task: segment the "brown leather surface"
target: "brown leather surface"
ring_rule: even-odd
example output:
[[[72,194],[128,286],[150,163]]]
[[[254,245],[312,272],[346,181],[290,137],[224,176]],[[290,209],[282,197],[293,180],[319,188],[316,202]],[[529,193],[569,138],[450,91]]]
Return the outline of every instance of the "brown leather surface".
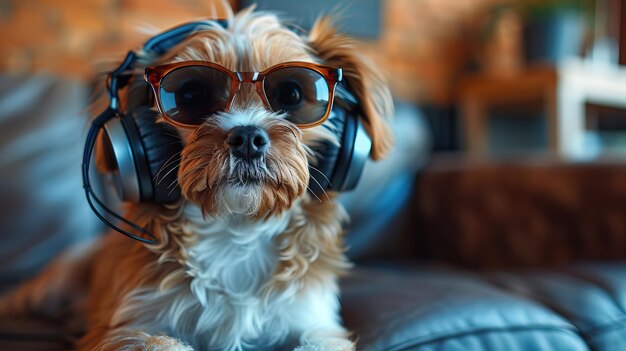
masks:
[[[31,319],[0,319],[0,350],[39,351],[44,351],[63,350],[71,347],[71,341],[65,330],[59,324],[43,320]]]
[[[556,160],[542,160],[474,163],[454,160],[432,164],[422,175],[418,187],[418,231],[421,235],[420,244],[426,258],[440,260],[468,267],[520,267],[556,265],[578,260],[626,258],[626,163],[619,160],[573,163]]]

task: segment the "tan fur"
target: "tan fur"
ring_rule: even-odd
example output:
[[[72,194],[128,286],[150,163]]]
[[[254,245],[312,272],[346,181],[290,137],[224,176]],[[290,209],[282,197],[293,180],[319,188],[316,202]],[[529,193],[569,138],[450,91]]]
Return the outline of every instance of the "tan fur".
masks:
[[[223,131],[215,125],[208,123],[204,124],[194,131],[186,139],[187,147],[184,148],[181,154],[181,162],[179,170],[179,182],[184,196],[193,202],[199,204],[205,214],[213,214],[216,210],[216,205],[214,204],[215,192],[223,180],[222,171],[228,158],[229,150],[226,143],[227,133]]]
[[[257,213],[259,218],[281,213],[291,207],[292,202],[305,192],[309,176],[308,168],[305,151],[301,145],[301,132],[292,125],[280,120],[274,120],[265,126],[271,141],[272,145],[266,161],[268,166],[275,174],[274,178],[268,180],[262,189],[261,206]],[[181,161],[179,176],[181,188],[186,198],[201,206],[204,215],[216,215],[218,209],[215,204],[216,191],[226,180],[222,171],[228,158],[229,148],[226,142],[227,134],[212,123],[205,123],[193,132],[186,139],[186,146],[181,155]]]
[[[279,253],[279,265],[271,281],[274,289],[285,289],[288,284],[297,284],[305,286],[309,283],[327,279],[331,279],[346,272],[351,265],[344,255],[344,248],[342,238],[342,224],[346,219],[346,215],[338,205],[330,200],[322,203],[316,202],[310,202],[305,204],[301,213],[293,219],[293,222],[285,232],[277,238]]]
[[[88,333],[79,341],[77,350],[116,350],[118,344],[113,343],[105,347],[110,340],[123,334],[129,336],[128,332],[123,330],[124,325],[115,325],[111,323],[114,312],[130,291],[145,285],[164,285],[171,284],[172,277],[182,270],[179,261],[184,259],[185,255],[181,244],[186,240],[181,236],[168,235],[163,232],[164,220],[175,218],[179,216],[177,209],[162,211],[159,216],[156,211],[144,208],[140,210],[136,206],[132,206],[126,213],[135,214],[128,217],[140,225],[145,226],[159,236],[160,245],[150,247],[147,251],[145,246],[137,242],[130,242],[125,238],[119,235],[108,235],[102,242],[99,250],[93,257],[94,261],[87,288],[89,294],[86,306],[88,313]],[[176,284],[182,284],[186,278],[176,280]],[[133,331],[135,337],[141,336]],[[146,339],[150,337],[146,333]]]
[[[192,278],[189,272],[189,250],[202,239],[187,230],[188,220],[183,209],[188,202],[197,205],[205,216],[211,218],[223,215],[216,204],[217,193],[227,180],[224,169],[230,153],[226,141],[228,133],[210,120],[193,131],[180,130],[185,146],[182,152],[178,178],[183,197],[179,203],[165,206],[145,204],[126,205],[126,218],[158,235],[159,244],[149,245],[134,242],[116,233],[108,235],[77,256],[69,254],[52,265],[42,275],[0,300],[0,314],[18,314],[41,310],[48,305],[57,311],[67,304],[67,288],[88,296],[79,307],[86,316],[87,333],[77,344],[77,350],[192,350],[185,342],[166,336],[128,328],[133,321],[123,310],[133,293],[147,287],[162,293],[188,289]],[[271,139],[271,148],[265,159],[270,175],[260,187],[260,206],[249,218],[260,223],[289,212],[288,228],[274,238],[277,258],[276,268],[260,291],[267,301],[289,291],[297,298],[319,291],[332,296],[337,293],[337,277],[349,268],[342,242],[342,224],[347,218],[343,208],[333,201],[336,195],[330,193],[324,201],[312,197],[306,193],[309,175],[303,132],[291,124],[279,118],[268,118],[261,123]],[[274,16],[253,16],[250,9],[237,15],[228,30],[216,28],[197,32],[158,62],[170,62],[193,59],[215,62],[234,70],[260,70],[281,62],[296,60],[309,61],[321,60],[327,64],[343,68],[350,87],[362,104],[366,127],[373,140],[372,158],[382,158],[392,146],[392,136],[384,121],[392,113],[391,98],[380,74],[356,52],[347,38],[334,32],[329,19],[322,19],[316,23],[308,40],[284,28]],[[302,345],[296,350],[354,350],[354,344],[347,339],[348,333],[335,321],[326,330],[300,330]],[[245,87],[238,95],[234,107],[243,110],[252,108],[260,103],[256,94],[250,87]],[[249,60],[239,60],[232,44],[240,35],[250,42]],[[109,167],[100,154],[100,166]]]
[[[329,65],[342,68],[348,85],[361,104],[365,118],[364,125],[373,142],[372,158],[376,160],[384,158],[393,146],[393,135],[385,121],[393,115],[393,101],[384,77],[381,72],[374,67],[373,63],[359,52],[350,37],[336,32],[332,17],[323,17],[314,24],[310,34],[310,43],[322,60]]]
[[[294,200],[300,197],[305,193],[309,177],[308,165],[306,161],[306,154],[301,144],[302,139],[301,132],[291,124],[283,123],[277,123],[266,128],[271,139],[273,151],[271,148],[267,159],[268,167],[274,171],[276,175],[263,190],[263,194],[261,202],[261,206],[258,212],[259,215],[275,214],[279,214],[290,208]]]

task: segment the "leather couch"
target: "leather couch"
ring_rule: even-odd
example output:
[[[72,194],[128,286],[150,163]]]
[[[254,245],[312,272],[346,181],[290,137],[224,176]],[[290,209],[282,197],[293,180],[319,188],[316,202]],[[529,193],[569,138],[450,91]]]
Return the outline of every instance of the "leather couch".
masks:
[[[465,177],[449,178],[459,169],[442,167],[418,172],[426,161],[429,149],[427,128],[415,109],[400,103],[394,127],[399,144],[390,158],[378,164],[369,164],[358,190],[342,197],[353,218],[347,242],[356,265],[351,274],[342,280],[342,304],[345,323],[354,332],[361,350],[521,350],[626,350],[626,263],[613,254],[610,261],[601,255],[583,256],[584,262],[572,255],[563,260],[542,259],[525,261],[512,253],[496,263],[483,260],[484,256],[498,254],[499,248],[516,249],[517,245],[503,246],[493,244],[493,237],[484,238],[470,230],[489,218],[465,216],[457,204],[464,194],[455,184],[470,184],[469,189],[480,192]],[[3,288],[7,288],[36,271],[64,247],[87,236],[97,235],[99,224],[86,210],[80,187],[79,162],[83,135],[70,131],[82,126],[84,98],[77,83],[60,82],[52,78],[1,77],[0,86],[0,176],[3,180],[0,191],[3,202],[0,220],[3,243],[0,247],[0,278]],[[0,320],[0,350],[58,350],[69,347],[71,335],[54,324],[41,320]],[[561,221],[587,223],[577,208],[564,206],[568,211],[562,212],[555,226]],[[615,240],[606,242],[607,246],[626,245],[626,234],[615,224]],[[519,233],[521,243],[533,239],[531,232],[538,229],[530,225],[527,234]],[[612,210],[626,218],[626,213],[614,200]],[[497,224],[504,234],[517,225]],[[479,197],[466,203],[479,205],[490,199]],[[494,210],[499,217],[516,219],[516,207],[508,217]],[[459,254],[451,257],[446,247]]]
[[[363,257],[354,257],[358,262],[354,271],[342,284],[342,305],[346,324],[356,332],[362,350],[512,350],[600,350],[615,351],[626,350],[626,199],[626,163],[617,159],[576,162],[547,158],[487,162],[440,157],[419,173],[407,201],[378,234],[381,245],[374,243]],[[391,192],[379,197],[380,208],[391,208],[397,196]],[[372,210],[368,216],[375,217],[377,212]]]

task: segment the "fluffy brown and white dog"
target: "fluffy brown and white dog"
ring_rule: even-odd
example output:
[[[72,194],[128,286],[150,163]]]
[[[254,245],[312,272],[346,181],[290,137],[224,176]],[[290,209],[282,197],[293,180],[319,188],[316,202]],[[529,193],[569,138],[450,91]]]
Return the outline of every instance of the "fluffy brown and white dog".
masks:
[[[268,110],[250,84],[244,84],[229,109],[218,113],[194,130],[178,128],[184,144],[177,176],[183,199],[172,205],[127,204],[126,217],[157,234],[160,243],[151,245],[131,241],[115,233],[103,237],[94,243],[69,251],[54,262],[39,276],[4,297],[0,303],[0,314],[46,313],[55,315],[68,308],[85,321],[86,333],[76,344],[77,350],[247,350],[251,349],[354,350],[355,346],[340,320],[337,277],[349,267],[341,237],[346,214],[331,192],[320,200],[307,192],[309,165],[315,158],[310,146],[322,140],[337,142],[334,135],[320,126],[301,130],[287,121],[280,114]],[[385,122],[392,109],[391,96],[380,73],[358,53],[350,38],[336,32],[329,17],[318,20],[308,34],[302,35],[290,30],[274,15],[247,9],[233,16],[225,28],[210,22],[162,57],[141,57],[143,66],[193,60],[216,63],[233,71],[259,71],[281,63],[293,61],[319,63],[343,69],[345,79],[362,107],[362,121],[373,142],[371,158],[381,159],[392,147],[391,133]],[[226,140],[234,128],[247,125],[261,126],[268,134],[270,141],[258,179],[250,183],[232,181],[232,155]]]

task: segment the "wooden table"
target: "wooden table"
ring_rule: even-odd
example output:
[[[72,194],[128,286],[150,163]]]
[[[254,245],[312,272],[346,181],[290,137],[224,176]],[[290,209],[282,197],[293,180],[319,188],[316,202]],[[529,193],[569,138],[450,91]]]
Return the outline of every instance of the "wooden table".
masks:
[[[488,126],[487,121],[489,108],[497,106],[514,106],[530,101],[541,101],[548,125],[550,150],[557,155],[575,158],[587,156],[584,149],[585,125],[585,107],[587,103],[620,108],[626,108],[626,67],[597,67],[588,62],[576,59],[572,59],[554,66],[535,66],[505,75],[479,74],[468,76],[461,80],[458,94],[461,120],[466,146],[470,156],[484,156],[488,150]]]

